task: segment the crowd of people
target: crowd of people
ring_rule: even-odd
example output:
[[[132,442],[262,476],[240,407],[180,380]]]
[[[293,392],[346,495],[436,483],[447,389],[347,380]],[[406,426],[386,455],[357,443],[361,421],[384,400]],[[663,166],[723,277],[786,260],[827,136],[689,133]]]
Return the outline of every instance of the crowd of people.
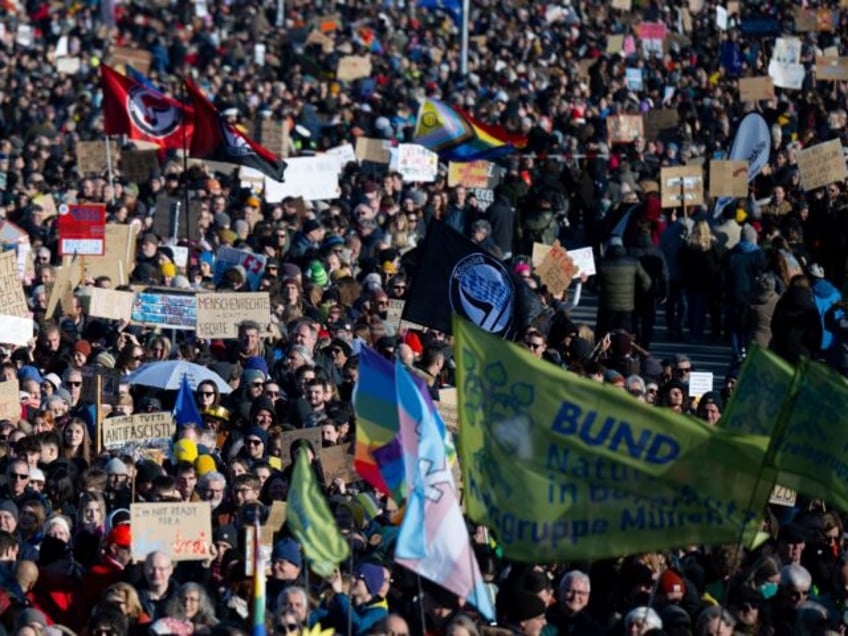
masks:
[[[474,550],[498,611],[494,626],[464,600],[393,563],[397,509],[365,482],[325,478],[319,450],[304,441],[285,447],[285,431],[320,428],[322,447],[350,445],[357,431],[352,396],[362,346],[403,363],[429,386],[434,398],[454,381],[449,335],[430,328],[404,329],[389,315],[390,300],[405,300],[414,285],[427,285],[428,272],[416,269],[416,255],[431,223],[444,223],[506,263],[538,296],[543,308],[517,340],[532,353],[573,372],[620,387],[639,400],[717,423],[751,344],[768,347],[791,363],[809,355],[848,375],[848,301],[842,300],[848,240],[846,183],[806,192],[799,179],[797,151],[821,141],[845,138],[847,84],[815,81],[814,60],[825,48],[843,46],[837,31],[804,32],[800,59],[807,72],[802,88],[757,103],[739,100],[738,77],[765,75],[771,39],[744,29],[746,19],[774,22],[784,33],[794,33],[793,2],[773,1],[731,15],[727,31],[715,26],[716,2],[634,2],[629,12],[596,0],[572,0],[560,5],[504,0],[471,1],[468,74],[461,73],[461,36],[451,13],[398,2],[263,2],[5,3],[0,53],[0,217],[24,230],[33,253],[33,277],[22,281],[37,329],[32,345],[0,347],[4,381],[19,383],[21,418],[0,421],[0,629],[18,636],[250,633],[254,590],[245,553],[247,510],[287,499],[294,454],[303,446],[353,557],[326,580],[316,576],[285,525],[274,537],[266,594],[268,633],[296,636],[316,627],[357,636],[520,634],[527,636],[674,635],[759,636],[845,632],[848,583],[842,519],[824,502],[804,498],[766,511],[769,540],[756,549],[696,546],[593,562],[518,564],[506,558],[496,536],[468,522]],[[229,121],[256,138],[264,120],[282,121],[289,131],[288,155],[312,155],[362,136],[411,143],[418,106],[426,96],[462,107],[478,119],[527,136],[527,147],[498,161],[503,174],[490,197],[462,185],[449,186],[444,165],[433,183],[409,183],[385,165],[350,162],[339,177],[339,197],[330,201],[268,200],[230,172],[168,154],[148,180],[130,181],[117,163],[101,173],[80,174],[74,157],[80,141],[104,140],[98,66],[120,45],[151,53],[150,80],[178,100],[183,77],[191,77]],[[193,391],[202,421],[181,426],[164,461],[99,450],[96,417],[169,411],[175,394],[123,382],[116,403],[97,411],[81,392],[89,367],[115,368],[124,379],[145,363],[175,359],[194,361],[217,373],[231,391],[205,380]],[[268,291],[272,302],[271,326],[242,321],[237,339],[213,340],[91,316],[86,303],[92,287],[121,288],[127,283],[185,290]],[[50,291],[61,263],[56,218],[38,202],[47,193],[60,203],[105,203],[109,222],[136,227],[137,251],[129,281],[88,276],[47,316]],[[761,112],[771,130],[770,158],[744,198],[715,213],[712,205],[661,208],[658,169],[726,155],[743,114]],[[173,562],[166,552],[132,554],[131,503],[210,501],[213,532],[206,560]],[[595,277],[582,276],[565,294],[550,294],[531,264],[533,245],[558,240],[569,247],[593,246],[598,264]],[[690,401],[688,343],[730,344],[725,385]],[[677,123],[649,138],[613,144],[605,120],[615,113],[644,113],[661,108],[677,111]],[[189,201],[188,262],[179,266],[172,238],[155,233],[162,196]],[[639,22],[664,22],[670,33],[661,49],[608,52],[608,36],[635,33]],[[255,287],[241,265],[215,276],[216,253],[222,245],[250,251],[267,258]],[[335,81],[335,68],[343,55],[369,55],[372,75],[352,82]],[[585,293],[598,296],[597,323],[576,322],[569,314]],[[663,361],[649,355],[662,323],[681,353]],[[78,72],[57,72],[58,43],[80,63]],[[628,68],[641,70],[641,85],[628,83]]]

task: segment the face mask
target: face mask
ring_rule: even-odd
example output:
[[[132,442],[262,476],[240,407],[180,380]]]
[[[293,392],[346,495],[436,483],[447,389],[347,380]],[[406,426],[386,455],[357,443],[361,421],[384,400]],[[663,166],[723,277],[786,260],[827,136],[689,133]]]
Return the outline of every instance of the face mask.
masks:
[[[765,599],[769,599],[775,596],[778,588],[778,584],[774,582],[768,582],[761,585],[759,589]]]

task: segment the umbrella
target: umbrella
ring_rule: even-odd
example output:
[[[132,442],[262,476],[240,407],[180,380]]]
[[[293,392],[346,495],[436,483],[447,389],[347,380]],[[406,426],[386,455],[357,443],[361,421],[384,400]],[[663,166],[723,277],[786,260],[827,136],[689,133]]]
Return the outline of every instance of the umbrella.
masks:
[[[186,376],[191,389],[195,391],[199,383],[208,380],[214,382],[221,394],[229,394],[233,389],[217,374],[211,370],[197,364],[181,360],[168,360],[146,363],[130,374],[125,380],[130,385],[136,384],[168,390],[178,390],[183,376]]]

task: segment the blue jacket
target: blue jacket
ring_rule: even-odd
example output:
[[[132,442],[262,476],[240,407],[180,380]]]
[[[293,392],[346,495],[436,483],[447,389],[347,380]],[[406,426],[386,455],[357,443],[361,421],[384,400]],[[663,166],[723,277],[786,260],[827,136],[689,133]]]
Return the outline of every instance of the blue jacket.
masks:
[[[334,628],[337,633],[347,633],[348,612],[350,607],[350,597],[345,594],[336,594],[328,603],[324,604],[312,612],[309,617],[309,626],[312,627],[319,622],[324,629]],[[369,632],[373,626],[388,616],[388,606],[385,600],[377,598],[369,603],[353,606],[350,616],[352,633],[356,636],[363,636]]]
[[[823,334],[820,350],[824,352],[830,349],[834,342],[834,337],[832,331],[828,330],[824,320],[825,313],[832,305],[841,300],[841,294],[831,283],[824,279],[817,279],[812,286],[813,295],[817,309],[822,321]]]

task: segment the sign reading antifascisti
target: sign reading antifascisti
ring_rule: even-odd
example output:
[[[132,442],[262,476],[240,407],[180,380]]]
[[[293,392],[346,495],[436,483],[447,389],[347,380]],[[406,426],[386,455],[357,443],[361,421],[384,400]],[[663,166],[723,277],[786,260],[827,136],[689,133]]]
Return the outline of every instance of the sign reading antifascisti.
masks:
[[[140,413],[132,415],[104,419],[101,423],[103,447],[110,450],[124,447],[129,445],[171,438],[175,432],[175,426],[172,414],[168,412],[157,412],[153,413]]]

